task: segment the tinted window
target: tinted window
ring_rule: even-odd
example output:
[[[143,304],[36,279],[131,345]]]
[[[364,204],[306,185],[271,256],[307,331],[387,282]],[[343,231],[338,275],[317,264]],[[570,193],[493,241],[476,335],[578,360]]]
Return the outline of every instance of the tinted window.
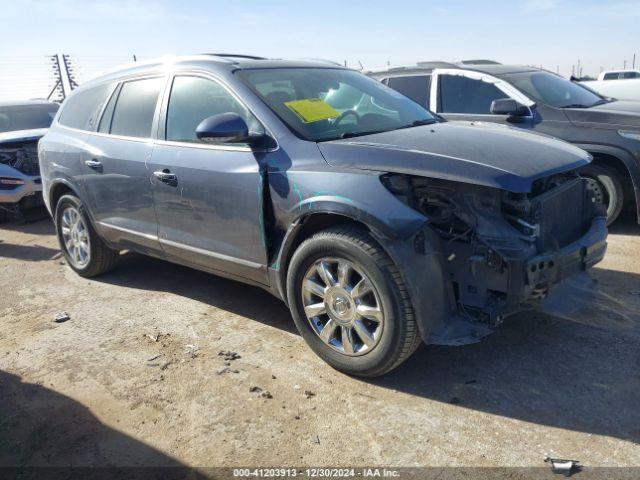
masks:
[[[174,79],[168,109],[167,117],[166,140],[194,142],[198,141],[195,131],[199,123],[208,117],[229,112],[238,114],[245,119],[251,131],[260,130],[260,125],[244,106],[239,103],[226,89],[217,82],[197,77],[180,76]]]
[[[388,86],[394,89],[413,100],[419,104],[426,107],[428,106],[429,92],[431,76],[426,76],[415,76],[393,77],[388,79]]]
[[[158,97],[164,81],[163,77],[150,79],[130,81],[123,84],[116,103],[111,124],[111,133],[117,135],[146,138],[151,136],[152,125]]]
[[[63,104],[61,113],[58,121],[61,124],[73,128],[85,130],[93,130],[103,106],[112,88],[113,84],[104,84],[88,89],[79,91],[70,96]]]
[[[620,78],[618,73],[606,73],[603,78],[605,80],[611,80]]]
[[[571,82],[564,78],[557,75],[540,71],[538,72],[528,72],[508,74],[502,75],[501,78],[510,83],[534,100],[555,107],[563,108],[568,107],[588,107],[604,102],[603,98],[592,91],[577,83]]]
[[[637,72],[624,72],[620,75],[622,79],[637,78],[640,76]]]
[[[49,127],[58,108],[58,105],[22,105],[16,106],[0,107],[0,132],[34,129],[45,128]]]
[[[460,76],[448,75],[441,75],[439,78],[439,89],[440,111],[447,113],[490,114],[490,107],[493,100],[508,98],[508,95],[499,89],[493,84]]]

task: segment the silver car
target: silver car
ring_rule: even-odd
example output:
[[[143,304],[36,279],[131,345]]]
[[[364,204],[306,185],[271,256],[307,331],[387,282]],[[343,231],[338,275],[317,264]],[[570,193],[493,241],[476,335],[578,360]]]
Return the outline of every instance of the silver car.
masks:
[[[12,103],[0,103],[0,221],[5,220],[10,214],[17,214],[23,209],[37,206],[42,204],[41,192],[42,188],[37,153],[37,144],[39,140],[46,132],[58,108],[58,104],[44,101],[25,101]]]

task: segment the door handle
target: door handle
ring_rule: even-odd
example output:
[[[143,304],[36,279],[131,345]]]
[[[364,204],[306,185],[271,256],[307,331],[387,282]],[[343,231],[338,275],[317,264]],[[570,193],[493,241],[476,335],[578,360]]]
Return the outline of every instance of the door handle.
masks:
[[[94,170],[101,172],[103,171],[103,164],[99,161],[95,159],[90,159],[92,160],[87,160],[84,162],[86,166]]]
[[[175,174],[171,173],[169,169],[165,169],[153,172],[154,177],[167,184],[173,186],[177,186],[177,177]]]

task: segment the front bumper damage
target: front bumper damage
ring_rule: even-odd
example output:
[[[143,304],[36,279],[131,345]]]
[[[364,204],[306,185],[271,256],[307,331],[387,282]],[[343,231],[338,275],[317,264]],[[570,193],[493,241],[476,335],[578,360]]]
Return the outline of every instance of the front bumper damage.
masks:
[[[15,213],[19,207],[27,207],[38,206],[42,204],[41,197],[42,186],[37,155],[37,140],[30,139],[26,141],[13,141],[0,144],[0,208]]]
[[[554,287],[569,278],[587,270],[602,260],[606,251],[607,228],[602,209],[594,205],[581,179],[573,178],[540,194],[505,198],[508,194],[493,195],[464,185],[446,193],[450,202],[434,200],[436,187],[429,191],[431,205],[438,205],[441,210],[422,208],[424,212],[440,219],[440,223],[428,222],[412,240],[404,245],[396,244],[391,250],[395,260],[402,265],[424,341],[430,344],[461,345],[475,342],[490,333],[509,316],[528,310],[543,310],[544,299],[553,294]],[[444,208],[457,213],[445,216]]]

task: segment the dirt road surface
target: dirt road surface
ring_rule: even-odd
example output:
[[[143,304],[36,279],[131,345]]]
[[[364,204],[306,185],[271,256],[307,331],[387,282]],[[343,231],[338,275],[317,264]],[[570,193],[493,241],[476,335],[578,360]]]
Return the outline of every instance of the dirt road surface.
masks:
[[[422,347],[404,366],[380,379],[365,382],[331,370],[309,350],[297,333],[285,305],[264,291],[196,271],[132,254],[124,255],[117,270],[94,280],[81,279],[63,263],[49,219],[27,224],[15,222],[0,227],[0,465],[367,466],[543,466],[546,455],[580,460],[586,466],[640,466],[640,230],[630,219],[613,227],[606,259],[592,272],[602,289],[584,308],[561,317],[529,314],[518,315],[480,344],[461,347]],[[59,312],[67,312],[71,319],[60,324],[52,321]]]

